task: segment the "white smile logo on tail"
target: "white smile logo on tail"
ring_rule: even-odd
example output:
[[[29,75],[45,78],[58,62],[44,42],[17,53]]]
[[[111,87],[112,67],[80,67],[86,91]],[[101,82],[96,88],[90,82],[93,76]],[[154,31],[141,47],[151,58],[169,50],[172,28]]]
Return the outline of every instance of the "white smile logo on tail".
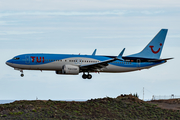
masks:
[[[160,48],[156,51],[153,50],[153,47],[155,46],[148,46],[152,49],[150,50],[155,54],[157,54],[159,52],[161,48]],[[162,46],[162,43],[160,43],[160,46]]]

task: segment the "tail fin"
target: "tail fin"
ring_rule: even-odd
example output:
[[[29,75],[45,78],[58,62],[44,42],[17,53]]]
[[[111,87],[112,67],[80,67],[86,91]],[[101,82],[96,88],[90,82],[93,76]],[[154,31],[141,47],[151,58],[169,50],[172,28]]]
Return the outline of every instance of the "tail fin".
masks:
[[[146,58],[155,59],[159,59],[163,48],[164,43],[168,30],[169,29],[161,29],[159,33],[155,36],[145,48],[140,52],[139,53],[128,56],[126,57],[131,57]]]

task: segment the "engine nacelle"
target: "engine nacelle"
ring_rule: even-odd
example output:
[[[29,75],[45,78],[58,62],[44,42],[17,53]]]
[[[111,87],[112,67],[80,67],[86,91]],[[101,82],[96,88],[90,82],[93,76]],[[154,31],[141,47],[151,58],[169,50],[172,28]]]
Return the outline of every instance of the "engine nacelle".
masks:
[[[56,71],[56,74],[65,74],[74,75],[78,75],[79,73],[79,67],[78,66],[70,65],[65,65],[62,67],[62,71]]]

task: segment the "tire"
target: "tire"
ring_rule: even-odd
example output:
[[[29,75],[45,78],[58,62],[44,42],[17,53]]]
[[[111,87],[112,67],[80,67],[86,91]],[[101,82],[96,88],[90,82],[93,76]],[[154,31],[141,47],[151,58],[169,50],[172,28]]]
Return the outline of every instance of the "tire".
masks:
[[[87,76],[88,79],[91,79],[92,77],[91,73],[90,75],[89,73]]]
[[[82,76],[83,79],[86,79],[87,77],[86,73],[85,75],[84,73]]]
[[[24,74],[19,75],[22,77],[24,77]]]

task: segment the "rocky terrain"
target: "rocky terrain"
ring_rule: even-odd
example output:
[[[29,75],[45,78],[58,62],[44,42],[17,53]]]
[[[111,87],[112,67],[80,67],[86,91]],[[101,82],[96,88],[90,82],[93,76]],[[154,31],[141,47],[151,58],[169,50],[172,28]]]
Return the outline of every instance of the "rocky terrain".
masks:
[[[39,120],[43,119],[47,120],[72,119],[96,119],[120,119],[124,120],[133,119],[139,120],[152,119],[154,120],[159,119],[180,119],[180,112],[178,108],[176,108],[176,106],[180,105],[180,103],[178,99],[171,100],[151,101],[146,102],[139,99],[138,98],[131,95],[122,95],[115,98],[108,98],[110,97],[96,99],[92,99],[85,102],[79,102],[71,101],[73,102],[61,101],[55,101],[49,100],[45,101],[41,100],[27,101],[24,100],[20,101],[16,101],[12,103],[6,104],[1,104],[0,107],[0,120],[5,120],[9,119],[18,120],[34,120],[38,119]],[[164,106],[169,105],[175,105],[175,109],[173,107],[169,108],[163,108],[162,102]]]

